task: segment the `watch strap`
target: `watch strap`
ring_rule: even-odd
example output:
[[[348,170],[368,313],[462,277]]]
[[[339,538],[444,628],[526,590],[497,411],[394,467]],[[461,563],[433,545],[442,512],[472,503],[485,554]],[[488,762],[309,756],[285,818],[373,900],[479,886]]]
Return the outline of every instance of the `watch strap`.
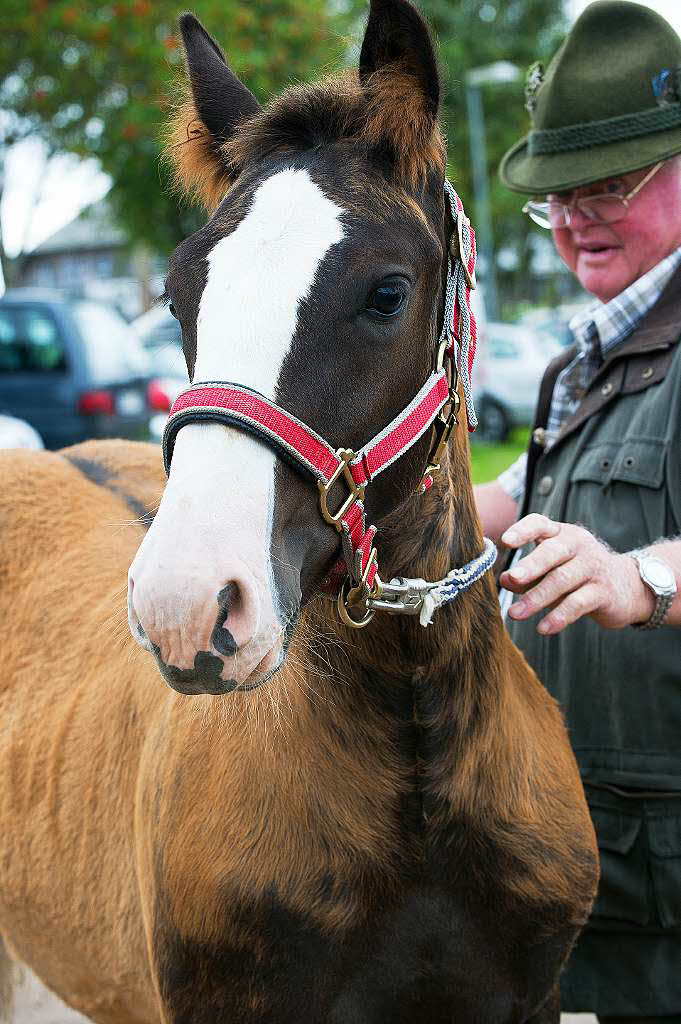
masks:
[[[655,595],[656,599],[655,607],[650,617],[646,622],[634,624],[634,628],[641,630],[652,630],[658,628],[663,625],[664,620],[674,599],[674,595]]]
[[[634,559],[637,564],[642,581],[654,595],[655,599],[655,605],[652,614],[645,622],[632,624],[634,629],[643,630],[653,630],[662,626],[665,618],[674,599],[675,593],[660,594],[656,592],[650,584],[644,577],[641,561],[648,553],[641,550],[634,550],[627,553]]]

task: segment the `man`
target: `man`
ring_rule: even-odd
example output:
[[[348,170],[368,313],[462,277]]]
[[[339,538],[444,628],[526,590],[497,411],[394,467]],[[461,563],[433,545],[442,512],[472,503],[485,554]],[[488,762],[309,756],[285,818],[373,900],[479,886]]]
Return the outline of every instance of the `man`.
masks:
[[[564,710],[599,840],[602,879],[596,906],[563,977],[563,1009],[597,1013],[600,1021],[681,1023],[681,629],[681,354],[681,114],[681,41],[664,20],[649,9],[623,0],[600,0],[586,9],[547,69],[531,68],[527,95],[533,130],[504,156],[500,172],[507,187],[533,197],[523,209],[550,230],[561,258],[598,302],[571,323],[576,346],[549,367],[542,386],[525,474],[517,464],[496,482],[477,488],[478,504],[485,531],[518,552],[500,582],[518,597],[508,613],[510,634]]]

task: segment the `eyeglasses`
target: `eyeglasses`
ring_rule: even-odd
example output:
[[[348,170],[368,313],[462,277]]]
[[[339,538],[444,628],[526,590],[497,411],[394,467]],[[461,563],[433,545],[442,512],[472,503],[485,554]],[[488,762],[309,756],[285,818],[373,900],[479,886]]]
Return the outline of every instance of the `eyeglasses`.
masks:
[[[626,215],[629,203],[662,167],[665,161],[661,161],[654,166],[634,188],[624,195],[616,193],[601,193],[574,197],[568,201],[552,198],[546,201],[530,200],[522,207],[522,212],[527,214],[538,225],[547,229],[557,229],[570,226],[574,209],[591,221],[608,224],[619,221]]]

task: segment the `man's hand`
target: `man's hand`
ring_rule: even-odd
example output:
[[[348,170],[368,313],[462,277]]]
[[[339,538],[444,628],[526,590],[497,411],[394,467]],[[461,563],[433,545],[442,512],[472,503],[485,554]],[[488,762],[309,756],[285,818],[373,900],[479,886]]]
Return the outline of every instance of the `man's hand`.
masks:
[[[629,555],[614,553],[585,529],[575,525],[555,522],[537,513],[522,518],[503,533],[501,541],[511,548],[520,548],[531,542],[536,542],[536,547],[500,577],[500,586],[523,596],[510,606],[509,617],[516,620],[525,620],[543,609],[551,608],[550,614],[541,619],[537,627],[539,634],[550,635],[558,633],[584,615],[589,615],[604,628],[621,628],[634,623],[646,621],[654,611],[655,599],[650,590],[642,583],[636,563]]]

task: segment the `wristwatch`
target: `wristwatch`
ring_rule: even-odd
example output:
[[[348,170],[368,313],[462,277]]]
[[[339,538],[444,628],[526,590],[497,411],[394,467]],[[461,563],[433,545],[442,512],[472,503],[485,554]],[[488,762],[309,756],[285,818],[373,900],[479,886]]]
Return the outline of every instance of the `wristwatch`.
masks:
[[[677,587],[674,572],[666,562],[645,550],[634,550],[627,553],[637,562],[641,580],[651,590],[656,599],[655,607],[651,616],[646,622],[634,624],[635,628],[646,630],[654,629],[661,626],[677,592]]]

